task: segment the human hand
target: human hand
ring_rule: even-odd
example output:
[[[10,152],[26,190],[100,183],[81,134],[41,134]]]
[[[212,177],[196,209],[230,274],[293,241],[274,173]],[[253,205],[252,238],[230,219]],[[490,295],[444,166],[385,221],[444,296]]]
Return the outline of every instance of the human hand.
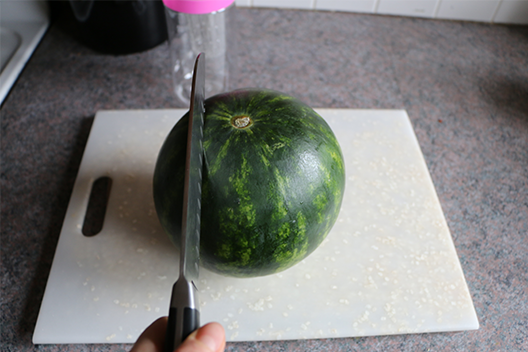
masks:
[[[174,352],[223,352],[225,348],[225,333],[221,324],[212,322],[207,324],[190,334],[187,338]],[[130,352],[162,352],[167,326],[168,317],[162,317],[153,322],[140,336]]]

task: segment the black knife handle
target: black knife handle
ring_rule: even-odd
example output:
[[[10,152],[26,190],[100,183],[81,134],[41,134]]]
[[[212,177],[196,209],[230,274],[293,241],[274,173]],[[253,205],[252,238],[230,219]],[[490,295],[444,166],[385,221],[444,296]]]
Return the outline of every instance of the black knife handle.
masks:
[[[168,322],[163,352],[172,352],[194,331],[199,328],[199,313],[196,288],[193,283],[181,278],[173,286]]]
[[[191,333],[199,328],[199,311],[196,309],[187,308],[183,308],[182,335],[180,340],[178,340],[174,333],[176,331],[178,308],[170,308],[169,315],[166,337],[165,339],[164,352],[173,352]],[[180,312],[182,309],[180,307]]]

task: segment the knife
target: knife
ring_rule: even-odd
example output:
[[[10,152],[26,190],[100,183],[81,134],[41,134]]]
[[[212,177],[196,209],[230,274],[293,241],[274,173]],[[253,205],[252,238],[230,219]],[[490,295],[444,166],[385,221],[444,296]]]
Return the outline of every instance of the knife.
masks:
[[[199,327],[199,309],[197,289],[195,283],[199,275],[200,228],[203,151],[204,106],[205,84],[205,53],[200,53],[196,59],[192,83],[188,128],[184,186],[183,207],[180,252],[180,268],[179,277],[173,286],[169,311],[169,316],[164,347],[164,352],[173,352],[185,339],[191,333]]]

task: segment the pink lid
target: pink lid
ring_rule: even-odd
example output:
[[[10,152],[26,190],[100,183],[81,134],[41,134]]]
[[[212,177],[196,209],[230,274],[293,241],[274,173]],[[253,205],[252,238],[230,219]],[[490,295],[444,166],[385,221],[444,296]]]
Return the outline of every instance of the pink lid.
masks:
[[[233,0],[163,0],[164,5],[169,8],[175,11],[183,13],[194,14],[204,14],[209,13],[220,10],[229,6],[235,1]]]

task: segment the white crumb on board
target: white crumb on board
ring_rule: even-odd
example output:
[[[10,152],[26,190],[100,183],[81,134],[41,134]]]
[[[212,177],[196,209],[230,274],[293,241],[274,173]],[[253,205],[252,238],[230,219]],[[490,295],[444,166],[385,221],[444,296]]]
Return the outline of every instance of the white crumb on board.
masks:
[[[328,237],[312,255],[287,271],[267,277],[251,279],[225,278],[202,269],[198,283],[202,323],[215,320],[223,324],[229,341],[341,337],[477,329],[478,322],[445,219],[406,113],[399,110],[343,110],[317,109],[335,131],[345,156],[347,179],[345,198],[338,220]],[[171,287],[177,276],[178,254],[159,226],[152,199],[151,181],[155,158],[163,140],[183,110],[153,110],[149,111],[105,111],[98,113],[86,148],[63,227],[34,336],[34,343],[131,343],[156,318],[167,313]],[[91,238],[83,237],[80,229],[92,181],[101,176],[111,176],[113,183],[103,232]]]

